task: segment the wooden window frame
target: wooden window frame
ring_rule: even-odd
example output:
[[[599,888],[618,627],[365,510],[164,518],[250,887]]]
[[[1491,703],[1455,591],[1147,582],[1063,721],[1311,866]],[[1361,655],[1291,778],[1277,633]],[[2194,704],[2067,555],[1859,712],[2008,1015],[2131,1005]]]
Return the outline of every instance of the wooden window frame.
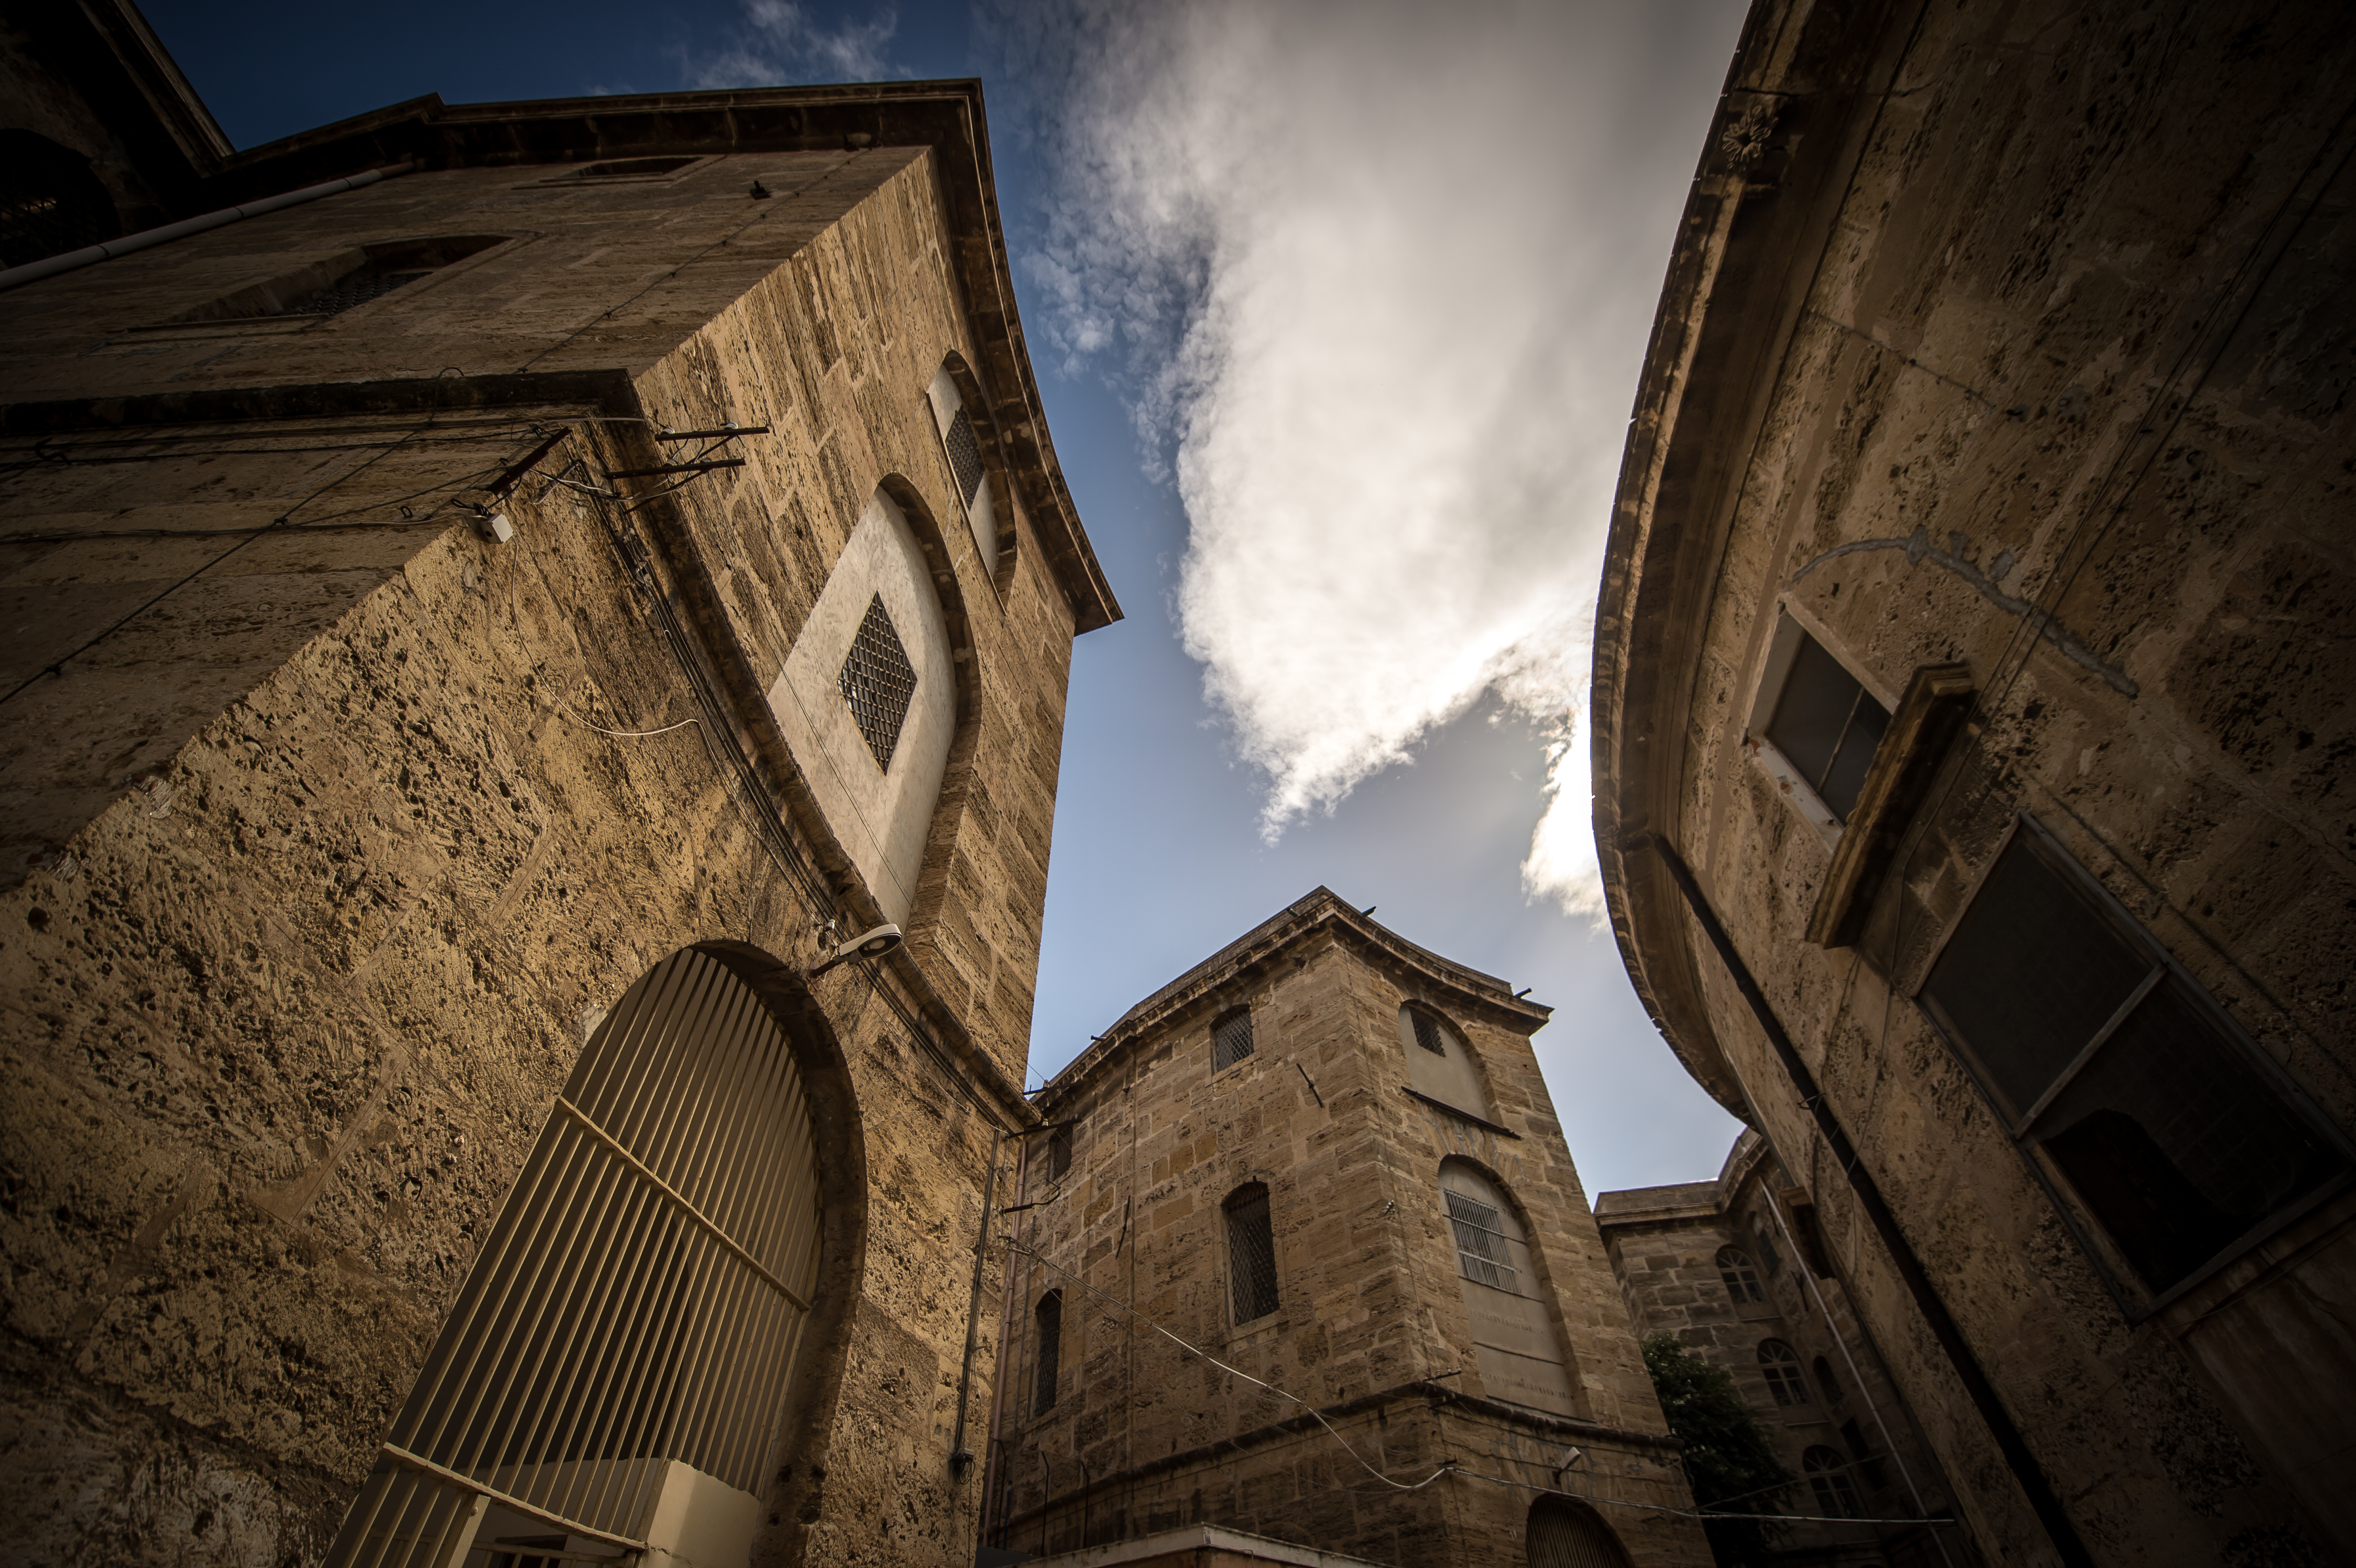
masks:
[[[1954,916],[1923,961],[1907,994],[1980,1093],[1994,1122],[2047,1197],[2129,1323],[2141,1323],[2196,1288],[2268,1238],[2347,1189],[2356,1178],[2356,1148],[2329,1118],[2321,1115],[2295,1080],[2100,880],[2053,831],[2027,811],[2018,811],[1973,880]],[[2135,1009],[2162,981],[2172,978],[2212,1026],[2223,1049],[2236,1053],[2275,1093],[2289,1112],[2340,1153],[2343,1169],[2249,1228],[2196,1268],[2161,1290],[2152,1289],[2094,1211],[2035,1150],[2034,1134],[2040,1118],[2088,1066]],[[1925,988],[1954,938],[1970,918],[1991,875],[2015,843],[2025,841],[2047,869],[2083,893],[2091,912],[2152,965],[2150,972],[2024,1112],[2014,1117],[1978,1057]]]

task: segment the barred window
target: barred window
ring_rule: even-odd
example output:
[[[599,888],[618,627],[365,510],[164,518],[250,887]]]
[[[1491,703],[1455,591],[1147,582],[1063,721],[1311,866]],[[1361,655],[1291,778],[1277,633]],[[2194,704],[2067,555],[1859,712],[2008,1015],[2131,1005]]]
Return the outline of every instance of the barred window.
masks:
[[[916,689],[916,675],[878,593],[873,596],[840,672],[837,684],[878,767],[887,773]]]
[[[1033,1415],[1044,1413],[1056,1403],[1059,1366],[1062,1299],[1060,1290],[1052,1290],[1042,1297],[1034,1311],[1037,1346],[1033,1396]]]
[[[1237,1008],[1214,1024],[1215,1071],[1224,1070],[1253,1053],[1254,1042],[1251,1015],[1248,1008]]]
[[[1785,1343],[1777,1339],[1766,1339],[1759,1345],[1757,1356],[1771,1393],[1779,1406],[1793,1407],[1808,1405],[1812,1403],[1796,1353]]]
[[[1254,1182],[1237,1189],[1225,1201],[1234,1319],[1238,1326],[1269,1315],[1278,1308],[1279,1297],[1269,1190],[1264,1183]]]
[[[1507,1235],[1501,1222],[1500,1210],[1456,1191],[1444,1192],[1459,1253],[1461,1270],[1465,1277],[1497,1289],[1520,1294],[1515,1268],[1511,1264]]]
[[[2300,1106],[2270,1061],[2040,824],[2021,816],[1927,975],[1918,997],[2030,1161],[2073,1194],[2145,1287],[2156,1295],[2181,1284],[2297,1204],[2346,1177],[2351,1162],[2335,1137]]]
[[[1444,1057],[1447,1053],[1441,1026],[1431,1017],[1419,1009],[1412,1009],[1410,1015],[1414,1038],[1419,1047],[1433,1054]]]
[[[1072,1162],[1074,1147],[1074,1128],[1069,1124],[1055,1128],[1049,1135],[1048,1147],[1048,1173],[1051,1180],[1059,1180],[1066,1174]]]
[[[1718,1250],[1715,1261],[1730,1298],[1737,1306],[1765,1302],[1762,1283],[1748,1256],[1738,1248],[1730,1246]]]
[[[1847,1464],[1837,1451],[1826,1446],[1810,1446],[1803,1455],[1803,1468],[1814,1494],[1819,1513],[1831,1518],[1850,1519],[1860,1517],[1857,1496],[1849,1477]]]
[[[960,406],[950,423],[944,441],[961,499],[969,506],[984,479],[983,459],[973,423],[968,411]]]

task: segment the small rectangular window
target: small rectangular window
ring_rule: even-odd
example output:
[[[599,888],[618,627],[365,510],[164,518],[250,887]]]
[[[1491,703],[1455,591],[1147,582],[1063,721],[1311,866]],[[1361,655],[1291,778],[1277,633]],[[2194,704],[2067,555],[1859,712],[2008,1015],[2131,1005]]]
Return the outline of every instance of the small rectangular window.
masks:
[[[1498,1210],[1451,1189],[1444,1192],[1459,1253],[1461,1271],[1466,1279],[1518,1296],[1518,1271],[1512,1265],[1507,1236],[1501,1224]]]
[[[1254,1182],[1231,1196],[1225,1204],[1228,1233],[1231,1293],[1236,1323],[1244,1324],[1275,1312],[1279,1304],[1278,1286],[1268,1188]]]
[[[1056,1128],[1050,1133],[1048,1147],[1048,1173],[1051,1180],[1059,1180],[1066,1174],[1072,1162],[1074,1147],[1074,1128],[1067,1125]]]
[[[1819,642],[1800,631],[1798,645],[1763,733],[1837,819],[1844,821],[1855,806],[1873,754],[1890,721],[1890,714]]]
[[[2281,1212],[2347,1174],[2346,1153],[2293,1102],[2219,1008],[2037,824],[2021,817],[1923,980],[1917,999],[1967,1063],[2019,1148],[2073,1195],[2155,1296],[2182,1282]]]
[[[1215,1071],[1224,1070],[1253,1053],[1254,1046],[1251,1015],[1248,1009],[1237,1009],[1214,1026]]]

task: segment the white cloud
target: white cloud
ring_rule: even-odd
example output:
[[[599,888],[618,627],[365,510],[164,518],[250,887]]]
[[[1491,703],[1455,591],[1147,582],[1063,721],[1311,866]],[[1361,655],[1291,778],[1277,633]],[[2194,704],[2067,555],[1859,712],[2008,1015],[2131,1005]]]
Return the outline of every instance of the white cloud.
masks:
[[[1026,280],[1048,304],[1040,332],[1068,369],[1092,363],[1122,381],[1154,451],[1169,443],[1191,532],[1174,598],[1182,638],[1244,757],[1265,773],[1265,833],[1339,801],[1490,691],[1551,727],[1547,805],[1522,870],[1526,890],[1591,918],[1600,912],[1580,725],[1601,549],[1633,387],[1677,215],[1742,10],[1733,0],[1657,5],[1295,4],[1223,0],[1149,8],[1076,0],[1052,14],[1010,5],[997,30],[1025,83],[1017,112],[1058,169],[1044,250]]]
[[[887,6],[870,13],[864,20],[845,19],[830,27],[814,19],[811,8],[790,0],[742,0],[745,21],[718,50],[682,59],[683,73],[691,87],[699,89],[750,88],[798,81],[874,80],[894,73],[884,54],[897,29],[897,14]]]

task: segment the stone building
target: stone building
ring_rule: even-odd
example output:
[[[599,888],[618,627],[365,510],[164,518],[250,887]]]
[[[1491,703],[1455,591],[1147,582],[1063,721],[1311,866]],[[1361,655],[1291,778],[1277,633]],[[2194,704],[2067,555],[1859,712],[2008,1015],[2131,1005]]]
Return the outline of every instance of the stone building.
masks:
[[[976,84],[912,83],[453,107],[423,99],[232,155],[127,3],[8,10],[6,137],[44,155],[13,166],[0,297],[0,541],[10,629],[0,688],[0,1069],[5,1075],[1,1507],[23,1561],[185,1563],[509,1562],[524,1548],[691,1562],[969,1563],[1001,1312],[978,1250],[1007,1135],[1036,1121],[1022,1095],[1072,637],[1119,615],[1060,478],[1016,319]],[[105,258],[32,255],[121,234]]]
[[[1596,831],[1614,933],[1652,1014],[1695,1078],[1758,1131],[1811,1203],[1825,1254],[1990,1559],[2026,1563],[2291,1563],[2356,1557],[2356,1352],[2345,1306],[2356,1294],[2356,1044],[2346,991],[2356,965],[2356,834],[2347,768],[2356,748],[2350,365],[2356,33],[2338,6],[1757,3],[1748,20],[1679,231],[1632,422],[1601,589],[1593,699]]]
[[[1387,1563],[1706,1563],[1699,1528],[1666,1510],[1690,1506],[1676,1458],[1528,1040],[1548,1013],[1502,983],[1408,943],[1320,888],[1144,999],[1035,1095],[1047,1130],[1027,1138],[1018,1198],[1008,1208],[1007,1369],[991,1451],[991,1544],[1037,1556],[1213,1524]]]
[[[1774,1536],[1775,1561],[1799,1565],[1965,1568],[1981,1561],[1967,1531],[1953,1519],[1952,1493],[1823,1253],[1804,1191],[1791,1187],[1759,1134],[1744,1130],[1716,1180],[1599,1193],[1594,1212],[1638,1335],[1673,1333],[1693,1352],[1727,1372],[1776,1444],[1779,1457],[1798,1482],[1763,1510],[1813,1520],[1784,1524]]]

